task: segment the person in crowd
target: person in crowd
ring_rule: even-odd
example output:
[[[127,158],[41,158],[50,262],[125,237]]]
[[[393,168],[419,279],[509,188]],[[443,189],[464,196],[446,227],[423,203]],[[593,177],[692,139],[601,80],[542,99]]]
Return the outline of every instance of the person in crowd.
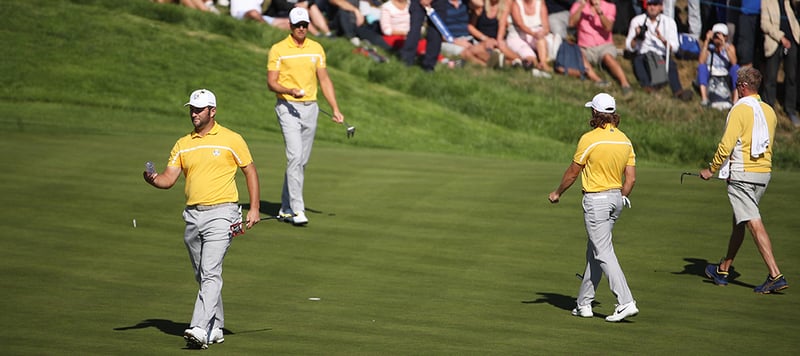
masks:
[[[307,9],[295,6],[289,13],[291,32],[289,36],[272,46],[269,50],[267,68],[267,86],[276,94],[277,100],[275,110],[284,140],[287,163],[281,199],[281,207],[278,213],[280,219],[298,226],[306,225],[309,221],[305,213],[306,208],[303,193],[305,168],[309,161],[317,125],[319,107],[317,103],[318,85],[332,110],[332,120],[337,123],[343,123],[344,117],[337,104],[334,87],[327,70],[326,54],[322,46],[317,42],[307,37],[307,31],[310,21]]]
[[[521,63],[520,59],[513,51],[509,49],[504,39],[499,36],[500,22],[500,17],[507,13],[509,0],[472,0],[468,30],[475,40],[488,51],[490,51],[490,56],[486,66],[494,68],[501,68],[516,61]]]
[[[737,78],[737,72],[739,68],[735,46],[728,42],[728,28],[726,24],[722,23],[717,23],[708,31],[703,42],[698,60],[697,78],[697,82],[699,86],[701,98],[701,105],[705,107],[713,104],[709,99],[709,81],[712,76],[724,78],[725,89],[734,88]],[[734,90],[724,90],[720,92],[733,92],[728,97],[720,98],[725,103],[735,103],[738,99],[738,92]],[[731,106],[723,105],[720,109],[727,109]]]
[[[592,66],[586,61],[580,48],[577,44],[576,31],[574,28],[567,28],[567,36],[559,47],[555,61],[554,68],[556,73],[562,74],[582,79],[588,79],[594,82],[597,87],[604,88],[611,85],[599,76],[594,70]]]
[[[792,0],[777,0],[773,1],[763,1],[761,11],[761,28],[764,34],[764,52],[766,59],[764,85],[764,101],[773,107],[777,100],[777,82],[780,65],[783,60],[784,80],[784,97],[783,110],[795,126],[800,126],[800,119],[797,112],[797,87],[798,43],[800,43],[800,25],[793,9]]]
[[[611,32],[615,20],[616,8],[614,4],[604,0],[577,0],[570,10],[569,26],[577,28],[578,45],[582,48],[583,53],[588,62],[594,65],[604,65],[615,79],[617,79],[622,89],[623,96],[629,96],[633,93],[630,84],[620,64],[616,59],[617,49],[614,45]]]
[[[235,178],[238,168],[244,173],[249,194],[250,206],[245,222],[245,227],[250,230],[260,219],[260,192],[258,174],[252,156],[244,139],[237,133],[220,125],[216,120],[217,102],[215,95],[207,89],[198,89],[193,92],[185,106],[189,106],[189,117],[194,127],[192,132],[177,140],[171,151],[166,168],[160,174],[150,170],[143,172],[144,181],[159,189],[171,189],[182,174],[185,178],[186,207],[182,213],[185,223],[184,240],[199,288],[196,298],[193,315],[188,328],[183,332],[188,347],[204,349],[210,344],[224,342],[223,330],[225,319],[221,290],[223,285],[222,272],[223,260],[234,236],[243,233],[241,208],[238,204],[239,196]]]
[[[620,116],[617,112],[615,99],[607,93],[600,93],[584,106],[591,109],[590,125],[593,129],[581,136],[571,163],[566,170],[559,185],[548,197],[549,201],[554,204],[559,202],[563,193],[573,185],[580,174],[582,183],[584,222],[588,237],[586,252],[586,265],[576,302],[577,306],[572,311],[573,316],[589,318],[593,317],[592,305],[603,274],[607,276],[610,288],[618,302],[613,314],[606,317],[605,321],[616,322],[637,315],[639,311],[613,247],[613,229],[621,214],[624,206],[631,207],[629,197],[633,189],[636,178],[634,149],[630,140],[619,128]]]
[[[677,64],[667,65],[672,59],[672,53],[679,48],[677,26],[674,20],[662,15],[663,5],[662,0],[646,0],[645,13],[635,16],[630,22],[628,34],[626,38],[626,49],[634,54],[632,61],[635,76],[646,92],[650,93],[659,89],[661,84],[654,81],[655,71],[666,71],[666,78],[675,98],[685,101],[690,101],[693,95],[692,90],[684,90],[679,79]],[[655,68],[648,64],[654,61],[664,61],[666,68]]]
[[[755,62],[763,56],[762,48],[763,36],[760,25],[761,17],[761,0],[741,0],[740,13],[738,18],[737,29],[734,42],[737,50],[737,58],[740,66],[743,67],[756,65],[757,68],[760,64]]]
[[[173,3],[180,4],[184,6],[206,12],[210,12],[216,14],[220,14],[220,12],[215,6],[213,1],[195,0],[152,0],[153,2],[160,3]]]
[[[702,179],[709,180],[717,171],[719,178],[727,180],[727,192],[733,211],[733,224],[725,257],[717,264],[708,264],[704,272],[715,284],[723,286],[728,284],[729,271],[745,237],[745,229],[749,230],[768,270],[768,275],[764,283],[754,288],[754,292],[766,294],[788,288],[788,284],[781,272],[774,257],[771,241],[763,222],[759,209],[760,201],[766,191],[771,178],[772,160],[774,148],[777,117],[772,107],[760,99],[758,93],[762,78],[760,72],[752,67],[744,67],[739,70],[736,86],[740,99],[729,113],[724,132],[713,158],[708,167],[700,172]]]
[[[568,35],[567,30],[569,26],[569,11],[575,0],[546,0],[546,5],[548,13],[548,20],[550,28],[550,32],[560,37],[565,41]]]
[[[442,15],[442,20],[454,38],[454,42],[445,42],[441,44],[441,52],[444,57],[458,57],[467,62],[483,66],[487,65],[491,53],[483,46],[474,44],[474,39],[468,30],[469,22],[469,12],[468,5],[461,0],[448,0],[445,11]]]
[[[341,35],[350,40],[353,45],[360,46],[362,39],[384,50],[388,51],[392,49],[384,40],[381,33],[380,26],[377,22],[379,12],[373,15],[373,22],[371,23],[368,16],[362,11],[360,1],[358,0],[333,0],[329,3],[338,8],[333,16],[335,24]],[[375,11],[380,11],[376,7]]]
[[[553,41],[550,31],[547,9],[543,0],[513,0],[511,4],[510,12],[512,20],[506,40],[509,48],[522,58],[525,66],[531,69],[533,76],[538,77],[550,78],[552,70],[549,64],[548,41]]]
[[[288,18],[280,18],[264,15],[262,10],[263,0],[230,0],[230,4],[229,11],[231,16],[237,19],[244,20],[250,20],[267,24],[280,29],[285,30],[289,30],[289,23]]]
[[[390,46],[393,51],[398,52],[401,50],[406,40],[410,27],[409,0],[388,0],[381,5],[380,10],[381,12],[379,22],[384,41]],[[427,42],[424,38],[418,41],[416,55],[424,55]]]
[[[400,58],[408,66],[414,65],[416,60],[417,47],[422,36],[422,28],[424,23],[427,23],[426,38],[426,50],[421,62],[422,69],[426,71],[433,71],[438,61],[443,40],[442,35],[439,31],[427,17],[426,8],[430,8],[440,14],[444,14],[447,10],[447,0],[410,0],[409,9],[410,25],[406,40],[400,52]]]

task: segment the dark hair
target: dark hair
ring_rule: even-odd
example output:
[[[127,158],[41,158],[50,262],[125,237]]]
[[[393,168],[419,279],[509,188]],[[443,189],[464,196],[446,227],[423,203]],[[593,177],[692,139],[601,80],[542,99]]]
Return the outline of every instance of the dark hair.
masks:
[[[592,128],[604,127],[606,124],[610,123],[616,127],[618,127],[620,121],[620,117],[618,113],[602,113],[597,111],[593,109],[592,112],[592,116],[589,123]]]

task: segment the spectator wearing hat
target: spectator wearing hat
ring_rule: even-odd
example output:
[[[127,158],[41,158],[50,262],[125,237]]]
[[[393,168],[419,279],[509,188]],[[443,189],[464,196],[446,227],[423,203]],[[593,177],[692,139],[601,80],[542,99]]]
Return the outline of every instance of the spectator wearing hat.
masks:
[[[677,65],[669,65],[673,52],[679,48],[677,26],[674,20],[662,14],[663,8],[663,0],[647,0],[645,13],[636,16],[631,20],[626,41],[626,49],[634,54],[632,61],[635,75],[646,92],[650,93],[660,88],[661,83],[654,82],[655,70],[666,70],[667,80],[674,96],[684,101],[691,100],[693,93],[689,90],[684,90],[679,79]],[[654,68],[647,63],[653,61],[664,61],[666,68]]]
[[[569,27],[577,27],[577,41],[583,52],[584,56],[589,63],[595,65],[603,64],[619,82],[624,96],[628,96],[633,93],[624,71],[616,59],[617,51],[612,38],[612,31],[616,14],[616,5],[604,0],[577,0],[571,7],[570,12]]]
[[[779,68],[782,60],[784,72],[784,98],[783,109],[795,126],[800,126],[800,119],[797,114],[797,61],[798,51],[797,47],[800,42],[800,25],[794,12],[790,0],[777,0],[773,1],[762,1],[761,16],[761,27],[764,34],[764,52],[766,59],[764,87],[764,101],[773,107],[776,101],[777,81]]]
[[[729,104],[735,103],[738,98],[738,92],[730,88],[734,88],[737,78],[737,73],[738,69],[736,49],[734,45],[728,42],[728,28],[726,24],[722,23],[717,23],[707,33],[698,58],[697,81],[700,89],[701,101],[701,106],[708,106],[713,103],[709,99],[709,81],[711,77],[724,77],[724,83],[729,94],[727,98],[717,98],[722,99]],[[724,105],[719,109],[727,109],[731,105]]]
[[[588,239],[586,250],[586,265],[576,302],[577,306],[572,311],[572,315],[587,318],[593,317],[592,304],[604,273],[608,279],[610,288],[618,303],[612,314],[606,317],[606,321],[615,322],[637,315],[639,311],[613,248],[612,237],[613,229],[622,212],[623,206],[630,206],[629,196],[633,189],[636,179],[634,150],[631,141],[619,128],[620,116],[617,112],[615,99],[610,94],[600,93],[584,106],[591,109],[590,125],[593,129],[581,136],[571,163],[566,170],[559,185],[548,197],[550,203],[558,203],[563,193],[581,176],[583,197],[582,206]]]
[[[277,100],[275,110],[284,140],[287,163],[281,198],[281,207],[278,213],[279,219],[298,225],[308,224],[303,193],[305,168],[309,160],[316,130],[319,108],[317,103],[318,85],[332,110],[332,120],[337,123],[341,123],[345,120],[337,104],[334,87],[327,70],[325,51],[319,43],[306,37],[310,20],[306,8],[294,7],[289,14],[291,29],[290,35],[270,48],[267,66],[267,83],[270,90],[276,93]]]

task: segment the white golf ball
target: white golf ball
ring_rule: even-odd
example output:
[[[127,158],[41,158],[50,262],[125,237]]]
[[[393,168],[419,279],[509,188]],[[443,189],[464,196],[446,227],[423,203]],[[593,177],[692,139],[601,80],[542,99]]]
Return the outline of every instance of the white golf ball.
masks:
[[[301,96],[305,96],[305,92],[302,88],[299,92],[300,97]]]

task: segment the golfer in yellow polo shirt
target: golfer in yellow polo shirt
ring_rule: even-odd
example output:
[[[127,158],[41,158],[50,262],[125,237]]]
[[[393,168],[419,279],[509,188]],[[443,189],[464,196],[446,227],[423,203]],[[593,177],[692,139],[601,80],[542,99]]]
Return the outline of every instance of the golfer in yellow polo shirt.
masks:
[[[173,147],[167,166],[162,173],[144,171],[143,175],[146,182],[160,189],[169,189],[176,183],[181,173],[185,176],[186,207],[183,213],[185,224],[184,239],[199,287],[191,322],[184,334],[188,347],[205,349],[210,344],[224,342],[222,329],[225,322],[221,292],[223,283],[222,276],[223,260],[234,236],[241,227],[242,221],[241,208],[238,204],[238,193],[234,177],[238,168],[244,173],[250,200],[250,208],[245,223],[248,229],[259,221],[260,193],[257,171],[247,145],[240,135],[216,123],[216,97],[210,90],[200,89],[193,92],[185,106],[190,106],[189,115],[195,130],[177,141]]]
[[[615,254],[612,242],[612,230],[622,211],[623,205],[630,207],[629,197],[635,182],[635,154],[631,143],[627,136],[618,128],[620,117],[616,112],[615,98],[605,93],[600,93],[585,105],[593,110],[589,124],[593,129],[583,135],[579,141],[572,163],[567,169],[558,188],[549,194],[550,203],[558,203],[561,195],[572,185],[580,173],[583,189],[583,204],[585,225],[588,235],[588,241],[586,254],[587,262],[575,307],[571,315],[583,317],[593,317],[592,304],[603,273],[607,276],[612,293],[616,296],[618,303],[613,314],[606,317],[606,321],[615,322],[637,315],[639,311]]]
[[[304,170],[309,160],[315,134],[319,109],[317,104],[318,84],[326,100],[332,108],[334,122],[343,123],[344,117],[340,111],[337,103],[333,84],[329,77],[326,67],[326,58],[324,50],[319,43],[306,37],[310,21],[307,10],[301,7],[295,7],[289,13],[291,33],[288,37],[272,46],[268,55],[267,73],[269,89],[276,93],[277,99],[275,109],[284,139],[286,148],[287,164],[281,199],[281,207],[278,214],[281,219],[297,225],[304,225],[308,223],[303,195],[304,181]]]

